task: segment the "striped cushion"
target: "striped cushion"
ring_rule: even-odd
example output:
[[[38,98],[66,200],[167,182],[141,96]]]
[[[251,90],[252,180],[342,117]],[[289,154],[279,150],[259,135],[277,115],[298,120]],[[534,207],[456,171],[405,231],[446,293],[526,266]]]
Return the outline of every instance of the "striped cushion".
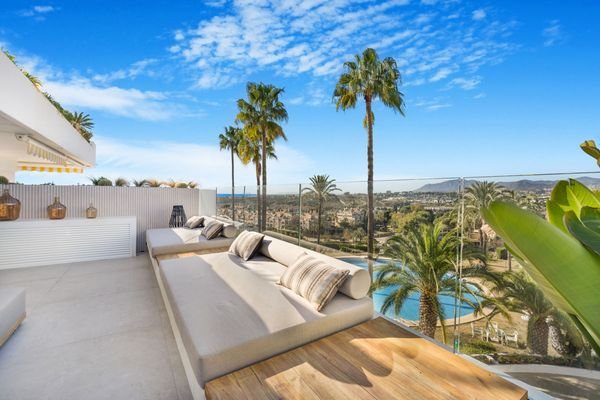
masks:
[[[215,238],[219,236],[223,228],[224,224],[218,221],[212,221],[208,222],[204,227],[201,233],[201,235],[205,236],[207,240],[210,240]]]
[[[335,295],[338,289],[344,282],[350,271],[334,267],[309,255],[302,255],[286,270],[280,279],[280,284],[290,289],[310,302],[317,311],[321,311]]]
[[[246,261],[250,259],[256,252],[260,246],[265,235],[254,232],[244,231],[238,235],[238,236],[231,245],[229,249],[229,252],[236,255],[240,257]]]
[[[197,216],[193,216],[188,219],[184,225],[184,227],[191,229],[193,229],[197,228],[201,226],[204,219],[204,217]]]

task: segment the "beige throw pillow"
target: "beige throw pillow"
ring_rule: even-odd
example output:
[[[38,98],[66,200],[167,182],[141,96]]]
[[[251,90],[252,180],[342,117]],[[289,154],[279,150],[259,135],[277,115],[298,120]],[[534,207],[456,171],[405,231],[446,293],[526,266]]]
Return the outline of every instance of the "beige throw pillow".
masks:
[[[207,240],[210,240],[215,238],[219,236],[223,228],[224,224],[220,222],[216,221],[211,221],[206,224],[201,233],[201,235],[205,236]]]
[[[335,295],[339,287],[343,284],[349,273],[349,270],[334,267],[309,255],[302,255],[290,266],[289,266],[280,279],[280,284],[290,289],[310,302],[317,311],[323,309]]]
[[[201,226],[204,219],[204,217],[197,216],[193,216],[188,219],[184,225],[184,227],[191,229],[193,229],[197,228]]]
[[[246,261],[250,259],[256,252],[261,245],[264,235],[259,233],[247,231],[242,231],[238,236],[231,245],[228,251],[233,254],[238,256]]]

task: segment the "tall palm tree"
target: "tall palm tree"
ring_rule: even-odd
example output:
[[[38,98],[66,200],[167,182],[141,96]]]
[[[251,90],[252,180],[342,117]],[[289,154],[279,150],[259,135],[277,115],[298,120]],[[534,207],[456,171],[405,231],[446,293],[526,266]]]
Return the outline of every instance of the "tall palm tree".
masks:
[[[247,99],[239,99],[237,103],[239,111],[235,121],[243,123],[246,130],[246,134],[253,136],[261,140],[262,197],[262,201],[260,213],[262,214],[260,230],[266,229],[267,193],[267,163],[269,144],[273,144],[276,139],[281,138],[287,140],[282,128],[278,123],[287,121],[288,114],[284,104],[279,99],[280,95],[284,92],[284,88],[279,88],[269,84],[249,82],[246,87]]]
[[[260,230],[263,225],[262,207],[261,209],[262,202],[260,190],[261,184],[261,159],[262,155],[261,142],[258,138],[252,138],[252,136],[246,135],[244,130],[240,137],[240,141],[238,144],[238,155],[241,161],[245,165],[252,163],[255,167],[255,172],[257,187],[257,223]],[[270,159],[277,159],[272,143],[267,143],[267,154]],[[266,226],[266,221],[264,225]]]
[[[485,254],[487,250],[487,239],[484,230],[482,229],[485,224],[481,214],[481,209],[489,206],[492,201],[502,198],[505,194],[505,188],[494,182],[488,181],[483,181],[481,182],[476,182],[471,186],[465,189],[464,193],[464,197],[466,205],[466,216],[470,223],[476,227],[479,231],[479,239],[480,245]]]
[[[89,114],[85,114],[82,112],[75,112],[71,114],[70,121],[73,126],[85,139],[89,141],[93,135],[91,130],[94,126],[94,122]]]
[[[229,150],[231,158],[231,168],[232,200],[232,220],[236,221],[235,220],[235,184],[234,161],[234,156],[238,151],[238,145],[240,141],[241,129],[233,126],[229,126],[224,128],[224,133],[219,135],[219,140],[220,150]]]
[[[373,180],[373,135],[374,115],[372,109],[373,101],[380,99],[383,104],[404,116],[404,103],[403,94],[398,90],[398,85],[401,81],[401,76],[395,60],[389,57],[381,61],[374,49],[368,48],[360,55],[355,55],[355,60],[344,63],[344,70],[337,83],[333,95],[336,105],[336,110],[354,108],[360,98],[364,98],[366,111],[364,126],[367,130],[368,192],[367,206],[368,210],[367,224],[368,246],[368,259],[373,260],[374,244],[374,226],[375,222],[374,209]],[[369,269],[372,274],[372,262],[369,262]]]
[[[564,321],[564,319],[538,286],[530,277],[523,272],[508,272],[501,275],[501,280],[497,281],[493,289],[497,296],[502,299],[507,309],[514,312],[525,313],[528,317],[527,342],[528,346],[535,354],[548,355],[549,323],[549,318],[554,318],[558,321]]]
[[[381,308],[383,314],[393,307],[396,314],[399,314],[402,307],[411,294],[420,293],[419,308],[419,328],[424,335],[434,337],[438,320],[442,323],[442,332],[445,340],[445,328],[443,322],[447,317],[438,296],[443,295],[455,296],[457,285],[461,286],[461,301],[469,305],[478,313],[483,309],[483,302],[473,301],[463,294],[478,292],[479,297],[483,296],[479,283],[458,279],[456,260],[460,242],[454,230],[447,231],[445,226],[439,222],[435,224],[425,224],[410,228],[406,234],[391,238],[386,244],[385,254],[398,262],[379,267],[371,290],[393,288],[392,292],[385,298]],[[481,266],[484,261],[483,255],[475,249],[466,246],[463,250],[463,260],[469,261],[469,265],[462,269],[462,276],[467,278],[473,276],[483,277],[487,275],[486,269]]]
[[[335,179],[331,179],[328,175],[315,175],[309,178],[311,186],[303,189],[317,198],[318,204],[318,221],[317,240],[317,244],[320,244],[322,225],[322,215],[323,203],[327,201],[330,196],[332,196],[335,191],[342,191],[335,185]]]

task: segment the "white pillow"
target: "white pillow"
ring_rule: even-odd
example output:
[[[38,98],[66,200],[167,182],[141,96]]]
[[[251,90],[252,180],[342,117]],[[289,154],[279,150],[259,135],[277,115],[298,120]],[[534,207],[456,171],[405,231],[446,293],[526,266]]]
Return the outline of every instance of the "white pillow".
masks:
[[[235,238],[238,232],[238,230],[234,225],[230,224],[229,225],[225,225],[222,232],[220,233],[226,238]]]

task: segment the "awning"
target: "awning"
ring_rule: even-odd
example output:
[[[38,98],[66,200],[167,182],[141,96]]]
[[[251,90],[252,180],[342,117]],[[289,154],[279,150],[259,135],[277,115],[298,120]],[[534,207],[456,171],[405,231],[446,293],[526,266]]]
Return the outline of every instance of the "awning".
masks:
[[[50,147],[34,139],[28,135],[16,135],[18,140],[27,144],[27,154],[50,162],[49,163],[26,161],[17,161],[17,170],[22,171],[54,172],[61,173],[83,173],[84,169],[82,164],[78,162]]]
[[[23,163],[19,163],[17,167],[19,171],[32,171],[43,172],[66,173],[83,173],[84,169],[80,167],[68,166],[58,166],[49,164],[47,165],[39,164]]]

